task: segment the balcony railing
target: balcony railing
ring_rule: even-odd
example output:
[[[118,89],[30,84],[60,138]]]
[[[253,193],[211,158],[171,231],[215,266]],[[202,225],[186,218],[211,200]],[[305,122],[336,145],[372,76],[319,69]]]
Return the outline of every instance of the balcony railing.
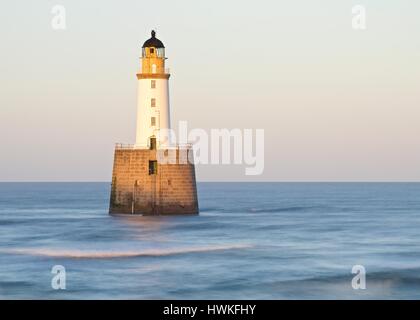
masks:
[[[141,146],[133,144],[129,144],[117,143],[115,145],[115,149],[118,150],[130,150],[141,149],[146,150],[151,148],[148,146]],[[188,143],[184,144],[174,144],[162,146],[157,149],[190,149],[194,146],[193,145],[192,143]]]

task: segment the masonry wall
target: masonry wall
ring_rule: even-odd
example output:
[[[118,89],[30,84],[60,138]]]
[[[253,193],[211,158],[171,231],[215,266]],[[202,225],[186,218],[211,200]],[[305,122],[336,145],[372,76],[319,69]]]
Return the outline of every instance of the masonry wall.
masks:
[[[172,152],[174,163],[164,163],[158,161],[156,174],[149,174],[149,160],[157,160],[157,150],[139,149],[124,149],[116,148],[115,151],[109,212],[114,214],[121,213],[152,215],[189,214],[198,214],[199,211],[196,186],[195,169],[194,164],[187,161],[186,157],[192,153],[192,149],[185,149],[167,150],[166,153]]]

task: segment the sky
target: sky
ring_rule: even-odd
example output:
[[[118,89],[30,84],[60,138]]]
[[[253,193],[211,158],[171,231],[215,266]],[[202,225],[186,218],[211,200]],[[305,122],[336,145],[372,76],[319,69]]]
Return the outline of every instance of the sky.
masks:
[[[244,165],[198,165],[196,169],[198,181],[420,181],[420,2],[413,0],[365,0],[225,1],[217,0],[137,1],[72,0],[46,1],[0,0],[0,181],[111,181],[114,143],[133,143],[135,139],[137,84],[136,73],[140,66],[139,59],[143,42],[150,37],[150,30],[154,28],[166,47],[167,65],[171,70],[170,84],[172,124],[185,120],[190,128],[264,129],[264,173],[256,176],[245,176]],[[355,4],[366,7],[366,30],[352,29],[352,8]],[[66,30],[53,30],[51,8],[61,4],[66,10]]]

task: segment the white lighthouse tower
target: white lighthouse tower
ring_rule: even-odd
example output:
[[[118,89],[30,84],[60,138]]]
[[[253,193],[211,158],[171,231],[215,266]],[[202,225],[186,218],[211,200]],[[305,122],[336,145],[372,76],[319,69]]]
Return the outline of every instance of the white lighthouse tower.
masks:
[[[165,67],[165,48],[162,42],[156,38],[156,34],[153,29],[151,33],[151,38],[145,41],[142,47],[141,70],[137,75],[138,81],[137,129],[136,134],[136,142],[135,147],[140,148],[158,148],[169,145],[168,133],[170,128],[169,86],[169,72]]]
[[[169,89],[168,82],[170,75],[165,68],[165,48],[162,42],[156,38],[156,34],[153,30],[151,38],[144,42],[142,49],[141,70],[137,73],[138,85],[137,119],[136,143],[132,145],[118,143],[115,148],[110,200],[109,214],[169,215],[186,214],[198,214],[199,210],[196,183],[193,147],[189,145],[180,145],[173,143],[170,134],[170,122]],[[169,161],[161,161],[166,159],[164,155],[168,155]]]

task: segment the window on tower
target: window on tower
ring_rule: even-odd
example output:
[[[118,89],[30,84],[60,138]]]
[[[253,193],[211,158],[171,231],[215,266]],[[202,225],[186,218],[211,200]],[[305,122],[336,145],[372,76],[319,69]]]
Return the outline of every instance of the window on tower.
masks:
[[[150,48],[150,53],[153,54],[154,54],[154,48]]]
[[[153,98],[151,100],[151,107],[156,107],[156,100],[157,99]]]
[[[149,175],[157,174],[158,165],[157,164],[157,160],[149,160]]]
[[[156,118],[155,117],[151,117],[151,126],[155,126],[156,124]]]
[[[156,137],[150,137],[150,150],[155,150],[156,148]]]
[[[151,80],[151,87],[152,89],[156,88],[156,80]]]

